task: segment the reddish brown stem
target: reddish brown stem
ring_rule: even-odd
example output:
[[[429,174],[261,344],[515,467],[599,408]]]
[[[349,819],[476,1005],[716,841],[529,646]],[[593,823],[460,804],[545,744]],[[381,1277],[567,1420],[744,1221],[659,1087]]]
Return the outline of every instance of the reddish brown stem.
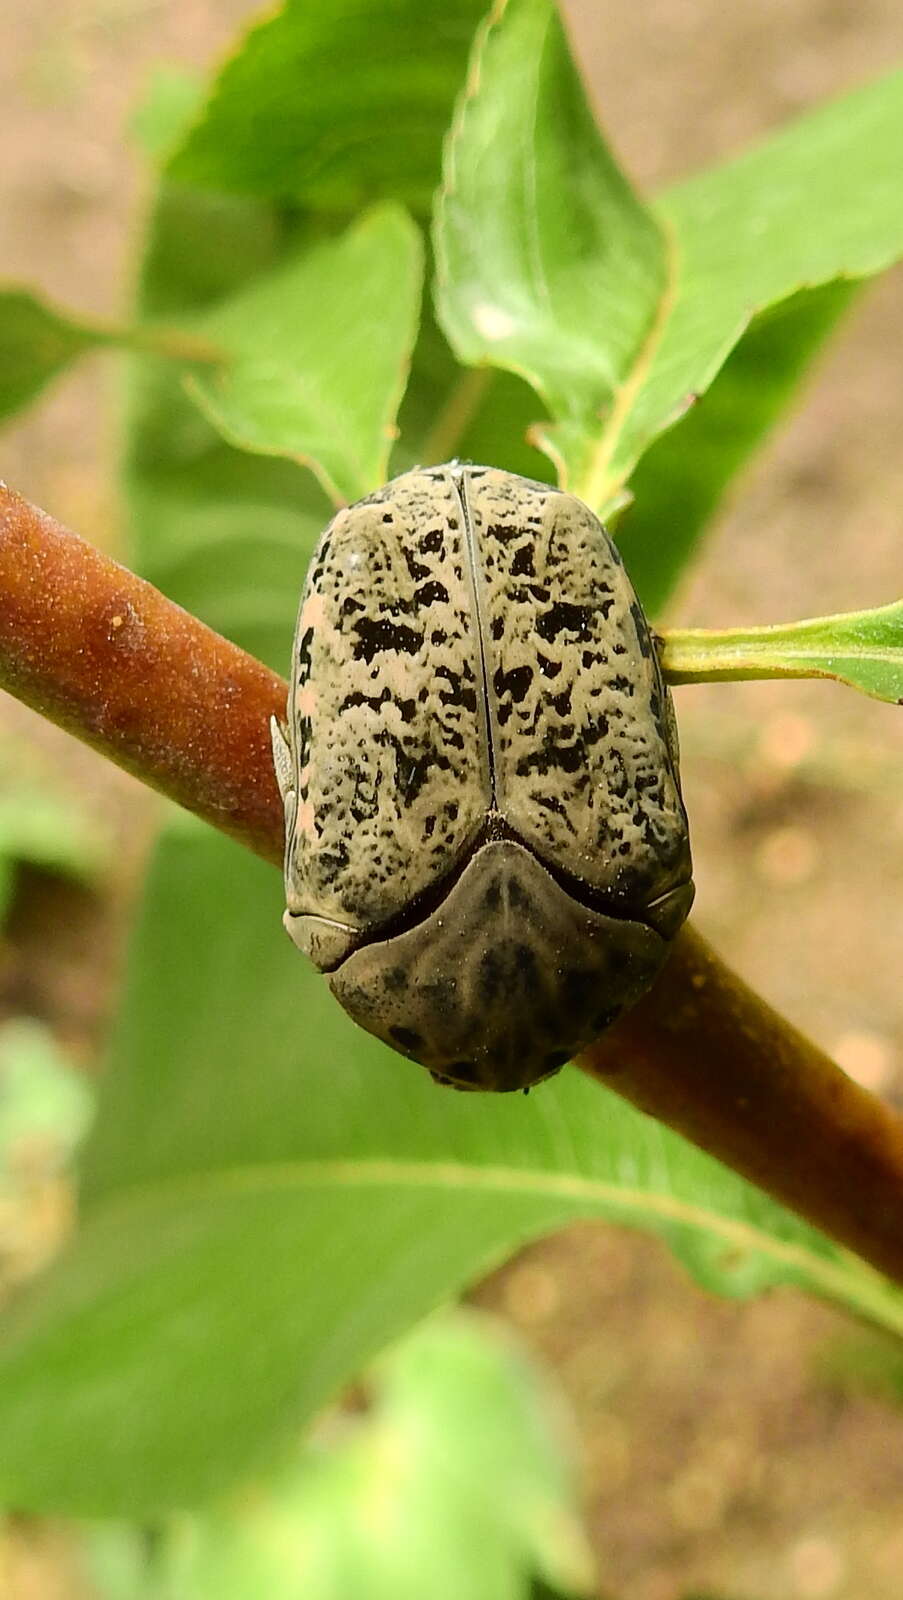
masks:
[[[285,714],[286,683],[147,584],[0,484],[0,686],[174,800],[273,861],[281,861],[282,808],[272,769],[268,726],[270,713]]]
[[[125,570],[0,485],[0,685],[149,783],[275,863],[282,858],[282,815],[269,752],[268,719],[285,706],[285,682]],[[685,929],[654,988],[581,1062],[584,1070],[694,1141],[903,1284],[903,1123],[883,1102],[859,1087],[731,973],[692,930]]]

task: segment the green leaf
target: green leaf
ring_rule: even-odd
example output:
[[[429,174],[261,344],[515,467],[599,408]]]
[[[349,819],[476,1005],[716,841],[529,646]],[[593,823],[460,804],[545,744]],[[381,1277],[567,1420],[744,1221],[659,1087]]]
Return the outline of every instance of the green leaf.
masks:
[[[118,1583],[109,1562],[122,1531],[106,1529],[91,1539],[95,1580],[106,1599],[256,1600],[263,1595],[289,1600],[423,1600],[529,1600],[531,1571],[548,1571],[568,1594],[594,1592],[592,1560],[577,1512],[575,1475],[549,1394],[519,1348],[485,1317],[458,1315],[431,1320],[390,1353],[369,1376],[366,1412],[327,1419],[317,1438],[268,1482],[255,1484],[252,1496],[158,1529],[151,1577],[142,1584],[134,1568]]]
[[[530,378],[557,420],[537,433],[543,448],[559,462],[563,480],[603,515],[615,506],[640,455],[708,387],[755,313],[807,286],[878,272],[903,252],[903,216],[898,157],[903,138],[903,74],[897,73],[802,118],[749,153],[666,192],[652,217],[630,192],[591,122],[551,0],[510,0],[481,38],[447,151],[445,192],[438,205],[436,227],[439,317],[459,358],[509,367]]]
[[[25,289],[11,288],[0,292],[0,421],[12,416],[36,397],[52,380],[85,351],[108,342],[104,334],[90,325],[55,309]]]
[[[278,875],[229,842],[188,822],[160,848],[132,958],[128,992],[84,1165],[82,1230],[65,1255],[7,1316],[0,1351],[0,1500],[27,1507],[134,1515],[199,1500],[253,1469],[389,1340],[528,1239],[580,1217],[606,1218],[663,1235],[701,1281],[722,1292],[746,1294],[785,1282],[828,1296],[895,1331],[903,1333],[903,1294],[715,1161],[571,1068],[528,1098],[455,1095],[354,1027],[280,930],[282,899]]]
[[[247,450],[288,456],[310,466],[333,502],[354,501],[385,482],[397,411],[416,333],[421,288],[422,256],[420,233],[399,207],[389,204],[374,211],[339,238],[312,245],[220,304],[202,323],[211,343],[224,347],[232,356],[228,366],[191,379],[190,391],[228,442]]]
[[[446,0],[439,6],[410,0],[332,0],[328,6],[311,6],[307,0],[288,0],[279,11],[257,23],[225,65],[201,119],[170,163],[169,176],[179,183],[297,201],[315,209],[348,214],[378,198],[396,198],[420,214],[428,208],[438,172],[441,146],[454,96],[463,79],[472,33],[485,9],[485,0]]]
[[[133,532],[134,562],[158,587],[209,624],[279,670],[285,670],[298,597],[312,546],[330,514],[330,504],[310,473],[288,460],[255,456],[228,446],[187,395],[171,364],[144,359],[132,371],[124,478]],[[289,222],[258,201],[221,195],[204,195],[164,185],[155,208],[139,292],[144,315],[194,321],[247,282],[274,270],[283,254],[297,248]]]
[[[408,1],[345,0],[322,14],[304,3],[290,4],[252,29],[225,67],[208,104],[170,164],[174,180],[163,184],[153,215],[138,297],[143,316],[181,321],[241,291],[350,218],[357,205],[385,195],[423,210],[438,179],[441,145],[483,0],[456,0],[433,15]],[[330,502],[308,472],[291,461],[253,456],[228,446],[185,397],[172,371],[146,361],[133,379],[124,480],[140,569],[166,592],[268,663],[285,670],[300,585],[315,539],[331,513]],[[214,186],[210,194],[184,184]],[[448,397],[436,395],[437,411]]]
[[[775,678],[833,678],[878,699],[903,705],[903,600],[879,608],[805,620],[793,623],[727,630],[676,630],[666,633],[662,661],[665,674],[672,683]]]
[[[648,615],[659,616],[678,578],[692,556],[725,491],[787,409],[816,355],[859,289],[847,281],[835,281],[817,289],[802,291],[755,318],[708,390],[679,424],[661,435],[642,458],[630,480],[631,502],[617,523],[617,545]]]
[[[666,243],[655,220],[633,193],[601,139],[572,63],[565,35],[551,0],[509,0],[480,32],[468,80],[446,148],[444,184],[437,203],[435,235],[438,317],[457,356],[468,365],[485,362],[515,371],[530,381],[562,428],[542,428],[541,442],[575,486],[585,477],[600,413],[612,411],[636,351],[644,346],[668,291]]]

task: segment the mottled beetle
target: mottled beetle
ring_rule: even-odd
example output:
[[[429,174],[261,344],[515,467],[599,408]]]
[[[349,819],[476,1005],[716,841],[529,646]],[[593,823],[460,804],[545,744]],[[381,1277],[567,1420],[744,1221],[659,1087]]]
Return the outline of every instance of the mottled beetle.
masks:
[[[357,1023],[429,1069],[437,1081],[469,1089],[516,1090],[552,1075],[649,987],[692,903],[691,857],[679,781],[676,725],[648,625],[613,543],[583,502],[552,487],[495,469],[454,464],[410,472],[337,514],[323,534],[311,563],[296,630],[285,732],[273,721],[274,760],[285,809],[286,928]]]

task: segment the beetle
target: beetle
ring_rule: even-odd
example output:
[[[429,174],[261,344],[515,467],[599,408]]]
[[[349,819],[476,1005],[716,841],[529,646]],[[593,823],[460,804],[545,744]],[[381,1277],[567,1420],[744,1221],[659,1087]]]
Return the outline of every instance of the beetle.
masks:
[[[356,1022],[457,1089],[524,1090],[554,1073],[649,988],[694,896],[687,819],[680,790],[677,727],[653,636],[612,539],[589,508],[570,494],[497,468],[455,463],[408,472],[337,514],[320,537],[304,587],[294,640],[286,728],[272,719],[273,761],[285,811],[285,927]]]

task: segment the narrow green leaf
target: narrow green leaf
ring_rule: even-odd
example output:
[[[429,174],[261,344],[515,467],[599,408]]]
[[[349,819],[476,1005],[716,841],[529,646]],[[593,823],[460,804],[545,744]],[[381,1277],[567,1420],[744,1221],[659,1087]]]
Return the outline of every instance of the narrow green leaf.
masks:
[[[749,153],[673,189],[659,199],[655,223],[626,185],[589,116],[551,0],[506,0],[478,45],[447,150],[445,189],[437,207],[438,313],[457,355],[465,362],[486,361],[524,373],[546,401],[556,421],[537,431],[542,447],[559,462],[562,480],[603,514],[615,506],[641,453],[708,387],[755,313],[807,286],[878,272],[903,252],[903,209],[898,154],[903,142],[903,74],[898,73],[808,115]]]
[[[82,1229],[65,1256],[7,1317],[0,1348],[0,1499],[16,1505],[132,1515],[201,1499],[254,1467],[377,1351],[420,1316],[527,1240],[575,1218],[597,1216],[662,1234],[702,1281],[721,1292],[743,1294],[787,1282],[827,1296],[895,1331],[903,1332],[903,1293],[713,1160],[572,1069],[528,1098],[455,1095],[354,1027],[282,933],[279,876],[231,843],[188,823],[165,842],[153,873],[95,1129],[85,1156]]]
[[[225,438],[237,447],[262,453],[288,456],[310,467],[333,502],[354,501],[385,482],[398,409],[417,328],[422,274],[421,234],[402,210],[390,203],[374,211],[342,236],[313,245],[218,305],[202,322],[209,341],[231,352],[228,365],[190,379],[190,391]]]
[[[662,660],[666,677],[674,683],[777,678],[832,678],[879,699],[903,705],[903,600],[879,608],[782,624],[740,629],[714,630],[673,630],[665,634]]]
[[[294,201],[333,213],[351,213],[378,198],[396,198],[420,214],[427,210],[438,172],[441,145],[453,98],[463,78],[473,31],[485,9],[485,0],[446,0],[440,5],[414,0],[334,0],[326,7],[311,6],[308,0],[289,0],[273,15],[265,15],[227,61],[200,120],[170,164],[169,175],[179,183]]]

